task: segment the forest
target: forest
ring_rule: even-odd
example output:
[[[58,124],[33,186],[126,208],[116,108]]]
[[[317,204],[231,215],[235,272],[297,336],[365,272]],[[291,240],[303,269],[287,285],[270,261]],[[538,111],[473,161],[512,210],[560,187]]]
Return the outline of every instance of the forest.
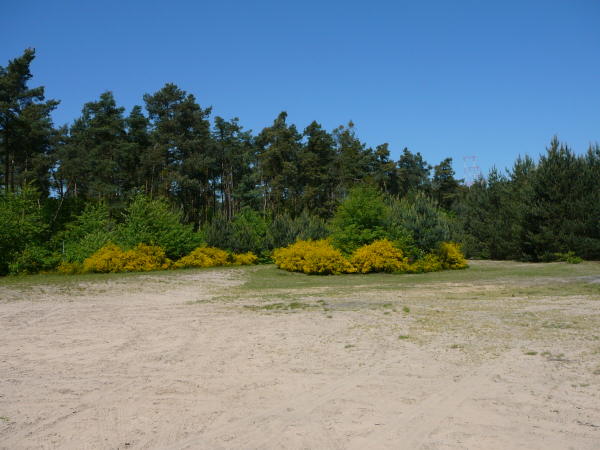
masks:
[[[193,95],[170,83],[141,99],[141,103],[127,112],[108,91],[82,106],[81,115],[69,125],[56,126],[51,118],[60,101],[45,98],[43,86],[29,87],[35,51],[29,48],[0,68],[0,275],[54,270],[62,261],[81,262],[111,241],[126,249],[141,244],[161,246],[169,258],[181,257],[203,244],[238,253],[251,252],[268,262],[273,250],[300,240],[316,240],[334,236],[361,236],[364,244],[383,237],[403,242],[407,254],[424,254],[444,242],[458,242],[468,258],[532,261],[600,259],[600,146],[596,143],[580,155],[553,136],[545,150],[530,149],[540,157],[520,156],[509,169],[493,169],[470,185],[457,178],[450,157],[431,165],[420,153],[404,148],[395,161],[387,142],[373,148],[360,141],[352,122],[327,131],[315,120],[302,130],[288,122],[286,112],[281,112],[272,123],[256,133],[245,129],[238,118],[212,117],[211,107],[201,106]]]

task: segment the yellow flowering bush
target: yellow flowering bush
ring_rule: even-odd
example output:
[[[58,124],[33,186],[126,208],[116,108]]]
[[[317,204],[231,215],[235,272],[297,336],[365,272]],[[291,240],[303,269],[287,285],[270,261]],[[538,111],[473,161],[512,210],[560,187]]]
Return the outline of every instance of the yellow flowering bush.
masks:
[[[193,267],[202,268],[231,265],[229,252],[213,247],[198,247],[188,255],[181,258],[173,264],[173,268],[188,268]]]
[[[460,244],[449,242],[444,242],[440,244],[438,249],[437,254],[441,262],[443,269],[462,269],[468,267],[467,261],[465,257],[460,248]]]
[[[305,241],[300,240],[295,243],[283,248],[276,249],[273,253],[273,260],[278,267],[285,270],[310,274],[331,274],[352,273],[357,271],[349,261],[344,258],[340,251],[334,248],[328,240]]]
[[[432,272],[439,271],[443,269],[441,261],[437,255],[429,253],[423,257],[415,261],[407,266],[407,272],[412,273],[419,273]]]
[[[248,265],[257,263],[258,257],[251,252],[232,255],[226,251],[211,247],[199,247],[186,256],[174,263],[166,257],[165,252],[161,247],[139,244],[132,249],[126,251],[110,242],[81,263],[62,262],[57,269],[59,273],[65,274],[88,273],[86,272],[108,273],[162,270],[173,268],[200,267],[209,267],[233,265]]]
[[[247,253],[237,254],[233,254],[233,265],[252,265],[257,263],[258,262],[258,258],[254,253],[250,252],[245,252]]]
[[[122,272],[125,264],[125,252],[117,245],[109,243],[98,250],[89,257],[84,260],[83,265],[83,272],[97,272],[101,273]]]
[[[353,253],[350,259],[350,263],[355,267],[357,271],[361,273],[380,272],[401,272],[406,271],[408,264],[408,259],[404,257],[402,250],[398,249],[388,239],[381,239],[359,248]]]
[[[166,257],[165,251],[161,247],[142,244],[138,244],[135,248],[125,252],[126,256],[126,262],[124,268],[124,270],[128,272],[133,271],[142,271],[163,270],[168,269],[172,266],[172,261]]]
[[[83,264],[78,262],[72,262],[63,261],[58,265],[57,269],[58,273],[65,275],[71,275],[81,273],[83,272]]]
[[[152,246],[144,244],[138,244],[135,248],[125,251],[115,244],[110,243],[106,245],[89,257],[83,261],[83,272],[112,273],[120,272],[147,271],[166,269],[170,267],[171,261],[166,257],[163,249],[157,246]]]

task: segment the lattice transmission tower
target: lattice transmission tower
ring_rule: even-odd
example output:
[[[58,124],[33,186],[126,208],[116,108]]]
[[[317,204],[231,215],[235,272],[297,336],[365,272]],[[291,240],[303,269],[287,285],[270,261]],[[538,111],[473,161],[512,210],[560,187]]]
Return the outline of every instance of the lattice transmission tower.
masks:
[[[463,165],[465,184],[470,187],[475,181],[481,178],[481,170],[478,164],[477,156],[473,155],[463,157],[464,167]]]

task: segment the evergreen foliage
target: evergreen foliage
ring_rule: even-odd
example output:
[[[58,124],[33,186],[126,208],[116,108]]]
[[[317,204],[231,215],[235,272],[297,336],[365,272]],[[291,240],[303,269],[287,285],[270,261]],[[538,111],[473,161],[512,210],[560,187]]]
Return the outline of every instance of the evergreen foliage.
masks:
[[[462,229],[461,234],[467,254],[473,257],[500,259],[516,259],[530,261],[547,261],[556,260],[556,254],[572,252],[583,259],[600,259],[600,153],[598,145],[592,146],[585,155],[578,155],[555,138],[537,164],[530,158],[519,158],[506,176],[493,169],[487,178],[479,181],[465,191],[455,206],[455,212]]]
[[[24,189],[16,192],[0,191],[0,274],[6,274],[9,269],[9,265],[17,260],[30,259],[32,251],[39,255],[48,226],[45,222],[42,212],[38,202],[39,193],[28,185]],[[13,267],[12,271],[19,267]],[[25,255],[20,254],[25,251]]]
[[[279,113],[271,125],[254,133],[243,128],[238,119],[211,118],[211,108],[202,108],[195,97],[171,82],[143,98],[143,104],[126,111],[109,90],[83,105],[80,116],[71,124],[56,128],[49,115],[60,102],[44,98],[44,86],[29,87],[35,51],[29,48],[0,68],[0,274],[54,269],[60,260],[64,271],[70,271],[111,242],[128,252],[140,244],[163,247],[167,258],[179,259],[203,243],[232,252],[252,252],[266,261],[273,250],[303,240],[320,240],[331,236],[331,243],[347,257],[360,247],[386,238],[415,262],[429,257],[428,268],[444,262],[432,254],[443,241],[459,241],[468,257],[538,261],[562,259],[600,259],[600,145],[591,145],[586,154],[577,154],[555,137],[538,161],[527,156],[520,158],[505,172],[495,169],[468,187],[455,175],[451,157],[431,166],[420,153],[404,148],[395,162],[394,151],[386,142],[371,148],[358,138],[355,125],[351,122],[328,131],[314,120],[302,130],[290,123],[286,112]]]
[[[81,263],[101,248],[110,242],[116,240],[115,229],[115,222],[110,218],[108,208],[106,203],[102,202],[97,204],[93,203],[87,204],[84,211],[71,222],[66,227],[65,231],[57,235],[55,239],[57,247],[62,250],[63,259],[68,262],[77,262]]]
[[[373,187],[365,186],[352,189],[347,197],[339,206],[331,222],[331,237],[334,245],[346,254],[350,254],[359,247],[370,243],[376,240],[390,237],[390,232],[386,227],[386,218],[389,214],[389,210],[380,193]]]
[[[166,201],[158,199],[152,199],[140,194],[133,198],[124,213],[124,220],[118,227],[116,231],[116,241],[126,248],[131,248],[140,243],[162,247],[169,258],[174,259],[185,255],[201,243],[201,236],[193,231],[193,226],[182,224],[182,214],[178,211],[174,211]]]
[[[403,198],[392,198],[389,202],[389,211],[391,226],[395,229],[404,229],[412,237],[412,241],[417,249],[426,252],[433,250],[441,241],[447,241],[451,238],[452,230],[452,220],[446,212],[438,205],[436,201],[422,192],[417,191],[411,195]]]

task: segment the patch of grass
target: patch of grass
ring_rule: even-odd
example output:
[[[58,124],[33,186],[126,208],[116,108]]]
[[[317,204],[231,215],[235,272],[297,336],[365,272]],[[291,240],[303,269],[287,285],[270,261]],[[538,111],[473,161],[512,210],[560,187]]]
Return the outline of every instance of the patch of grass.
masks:
[[[409,312],[410,314],[410,308],[407,306],[403,306],[402,311],[403,309],[403,312],[408,314]]]
[[[403,340],[405,340],[411,338],[407,335],[400,335],[398,338],[398,339]]]
[[[6,416],[0,416],[0,421],[9,422],[10,422],[10,418]]]
[[[346,344],[344,348],[346,348],[346,349],[355,347],[355,345],[351,344]]]
[[[163,270],[159,271],[139,272],[107,273],[89,273],[83,274],[65,275],[57,273],[52,273],[29,275],[21,275],[0,277],[0,287],[4,286],[9,287],[28,287],[55,285],[76,285],[83,282],[87,283],[94,282],[117,281],[140,277],[149,278],[154,282],[164,282],[163,278],[177,277],[183,274],[192,274],[195,272],[220,270],[224,267],[211,267],[213,268]],[[240,270],[240,267],[231,267],[232,270]]]
[[[248,266],[224,268],[187,269],[134,273],[69,275],[47,274],[0,277],[0,287],[19,287],[49,285],[75,284],[86,282],[117,280],[141,276],[155,278],[176,277],[183,273],[192,273],[196,271],[238,271],[248,279],[243,288],[247,290],[298,289],[311,288],[348,288],[365,287],[384,290],[417,285],[435,285],[441,283],[451,283],[494,282],[500,279],[528,280],[537,279],[540,290],[544,290],[545,281],[560,279],[567,281],[576,281],[576,283],[563,283],[559,292],[550,286],[543,293],[557,296],[571,295],[570,291],[586,290],[590,293],[600,293],[600,283],[593,283],[600,269],[600,262],[585,262],[576,265],[557,263],[517,263],[509,261],[470,261],[470,267],[466,270],[437,272],[420,274],[354,274],[334,276],[317,276],[288,272],[278,269],[273,265]],[[505,296],[518,295],[527,295],[528,292],[516,291],[507,287]]]
[[[306,309],[312,307],[314,306],[306,303],[298,302],[290,302],[288,306],[289,309]]]
[[[538,352],[536,351],[528,351],[524,353],[526,354],[525,355],[533,356],[538,354]]]
[[[574,325],[570,323],[566,322],[557,322],[547,321],[542,324],[543,329],[544,328],[557,329],[565,329],[574,328]]]
[[[290,303],[272,303],[264,305],[245,305],[244,308],[249,309],[255,311],[271,311],[294,310],[303,309],[301,310],[309,309],[317,307],[317,305],[295,301]]]
[[[560,353],[554,354],[548,351],[545,351],[540,355],[545,357],[549,361],[555,361],[564,362],[568,361],[568,360],[563,353]]]
[[[436,272],[420,274],[389,274],[383,273],[318,276],[289,272],[278,269],[273,265],[254,266],[238,269],[244,271],[248,276],[248,280],[242,288],[251,290],[323,288],[344,288],[353,289],[360,287],[386,290],[390,289],[397,290],[402,287],[414,285],[435,285],[441,283],[449,283],[495,282],[501,279],[530,280],[534,278],[538,280],[541,288],[545,285],[544,281],[555,279],[570,279],[596,275],[600,269],[600,262],[586,262],[576,265],[567,265],[559,263],[517,263],[510,261],[471,261],[469,269],[465,270]],[[587,283],[577,280],[571,288],[576,289],[584,285],[596,292],[600,292],[600,284]],[[507,297],[514,293],[518,295],[521,293],[507,287]],[[561,295],[561,293],[554,290],[554,295]]]
[[[453,349],[464,349],[464,345],[463,344],[459,344],[455,343],[456,344],[453,344],[448,348]]]

